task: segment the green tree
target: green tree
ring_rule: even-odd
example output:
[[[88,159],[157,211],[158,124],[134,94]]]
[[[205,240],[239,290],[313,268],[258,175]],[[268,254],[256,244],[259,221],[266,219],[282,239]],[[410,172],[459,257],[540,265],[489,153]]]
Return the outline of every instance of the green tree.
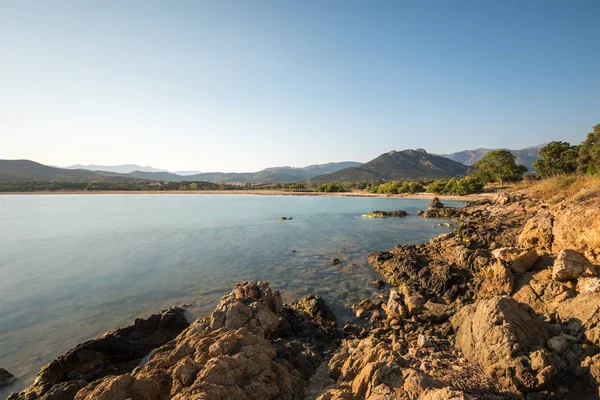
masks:
[[[498,182],[502,185],[506,182],[518,181],[522,179],[522,175],[527,171],[527,167],[516,163],[516,156],[507,150],[496,150],[488,153],[481,159],[475,163],[473,176],[483,183]]]
[[[578,146],[571,146],[569,142],[553,141],[540,149],[539,156],[540,158],[533,163],[536,170],[537,174],[543,177],[547,177],[562,174],[570,174],[576,172],[578,164],[578,154],[579,150]]]
[[[593,127],[593,132],[588,133],[586,140],[579,146],[578,165],[577,171],[586,174],[598,174],[600,171],[600,124]]]
[[[198,184],[195,182],[193,182],[189,184],[189,189],[194,191],[198,190]]]

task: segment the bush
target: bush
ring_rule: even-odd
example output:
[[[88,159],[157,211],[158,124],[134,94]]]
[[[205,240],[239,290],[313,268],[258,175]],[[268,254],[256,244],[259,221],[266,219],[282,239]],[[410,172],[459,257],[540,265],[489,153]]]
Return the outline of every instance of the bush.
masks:
[[[449,180],[440,180],[432,182],[427,188],[427,193],[444,194],[464,195],[481,192],[483,190],[484,184],[476,178],[468,176],[460,179],[453,178]]]
[[[335,183],[327,183],[329,184],[324,184],[317,186],[316,191],[319,192],[342,192],[345,190],[344,189]]]

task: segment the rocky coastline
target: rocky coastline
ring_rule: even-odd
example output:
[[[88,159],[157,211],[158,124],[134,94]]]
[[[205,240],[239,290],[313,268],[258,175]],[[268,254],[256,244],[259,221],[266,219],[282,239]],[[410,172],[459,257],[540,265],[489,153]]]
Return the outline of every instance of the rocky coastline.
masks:
[[[493,199],[475,202],[463,208],[449,208],[434,198],[428,210],[419,214],[426,218],[452,218],[457,228],[420,245],[403,245],[368,255],[369,261],[391,287],[389,296],[379,302],[366,299],[353,306],[357,321],[338,327],[335,316],[321,297],[313,295],[292,304],[284,304],[280,294],[265,281],[240,283],[224,296],[212,314],[188,324],[181,309],[170,309],[122,329],[112,331],[79,346],[44,367],[31,387],[9,396],[9,400],[43,400],[276,399],[307,399],[330,400],[384,399],[437,400],[472,399],[600,399],[600,229],[600,184],[569,194],[558,192],[551,198],[540,198],[531,190],[502,194]],[[376,281],[375,285],[382,289],[384,282]]]

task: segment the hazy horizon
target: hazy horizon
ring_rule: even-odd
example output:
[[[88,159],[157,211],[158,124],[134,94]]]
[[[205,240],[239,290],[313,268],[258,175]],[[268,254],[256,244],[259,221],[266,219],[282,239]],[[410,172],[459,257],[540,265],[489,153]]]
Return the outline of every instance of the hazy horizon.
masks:
[[[230,172],[250,172],[277,166],[303,166],[345,161],[366,162],[387,151],[421,147],[436,155],[483,147],[519,149],[558,139],[578,144],[600,119],[600,76],[597,72],[600,2],[546,0],[489,2],[471,0],[458,2],[334,1],[275,2],[114,1],[0,1],[0,133],[0,159],[26,159],[62,167],[77,164],[117,165],[135,164],[173,171],[190,170]]]

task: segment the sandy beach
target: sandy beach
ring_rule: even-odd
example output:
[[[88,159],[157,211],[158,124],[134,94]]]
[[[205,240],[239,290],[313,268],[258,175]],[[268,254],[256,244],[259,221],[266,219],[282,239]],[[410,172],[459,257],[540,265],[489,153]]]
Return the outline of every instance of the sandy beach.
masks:
[[[391,195],[389,194],[376,194],[363,191],[341,192],[337,193],[317,192],[297,192],[273,190],[235,190],[215,191],[211,190],[195,191],[183,191],[175,190],[173,191],[46,191],[24,192],[0,192],[0,195],[96,195],[101,194],[105,195],[124,194],[141,194],[164,195],[168,194],[189,195],[249,195],[282,196],[322,196],[345,197],[371,197],[394,198],[417,199],[430,199],[436,196],[442,200],[471,201],[486,199],[493,197],[496,193],[479,193],[462,196],[454,195],[438,195],[430,193],[404,194]]]

